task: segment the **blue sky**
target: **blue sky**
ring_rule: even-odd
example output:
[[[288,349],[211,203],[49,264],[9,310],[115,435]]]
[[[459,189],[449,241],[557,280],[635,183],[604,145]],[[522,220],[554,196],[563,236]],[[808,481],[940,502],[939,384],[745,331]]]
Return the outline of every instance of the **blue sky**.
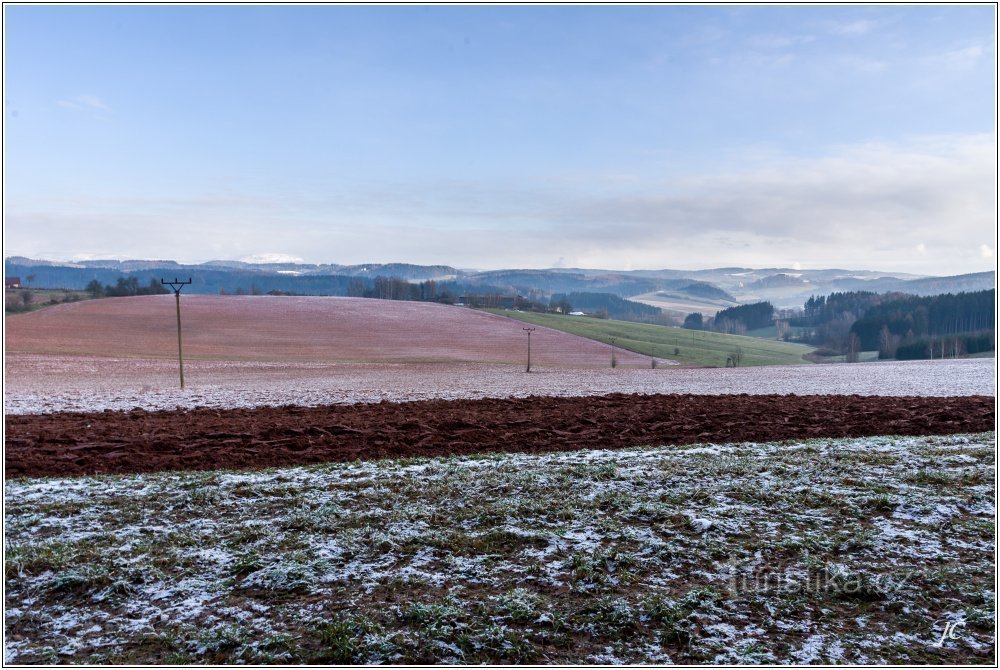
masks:
[[[5,127],[4,253],[49,258],[169,258],[192,262],[214,259],[283,258],[342,263],[405,261],[485,268],[575,266],[627,269],[730,266],[845,267],[946,275],[992,268],[996,253],[995,11],[992,6],[722,6],[684,7],[8,6],[4,8]]]

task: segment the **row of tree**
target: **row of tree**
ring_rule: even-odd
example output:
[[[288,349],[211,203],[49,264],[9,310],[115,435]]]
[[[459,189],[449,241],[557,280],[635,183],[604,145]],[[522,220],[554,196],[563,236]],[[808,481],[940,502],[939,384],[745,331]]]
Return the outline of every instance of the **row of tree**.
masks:
[[[773,323],[775,310],[773,305],[768,301],[735,306],[717,312],[714,321],[714,330],[720,332],[742,334],[749,330],[753,330],[769,326]]]
[[[995,290],[948,294],[927,297],[903,296],[874,305],[856,320],[850,329],[860,337],[863,346],[874,348],[883,327],[894,335],[919,337],[953,335],[959,333],[975,332],[993,328],[995,316]]]
[[[565,313],[569,311],[569,303],[559,303],[550,307],[548,301],[538,294],[523,296],[504,288],[487,286],[483,287],[453,282],[440,282],[433,280],[415,282],[396,277],[378,276],[374,278],[351,278],[346,287],[346,296],[390,300],[437,302],[447,304],[456,304],[463,300],[470,307],[501,308],[511,308],[529,311],[552,311],[559,307],[565,308]]]
[[[813,327],[849,316],[856,319],[873,306],[879,304],[884,300],[890,300],[907,295],[898,293],[887,293],[880,295],[870,291],[853,291],[851,292],[835,292],[827,296],[812,296],[805,302],[802,316],[793,320],[792,325],[802,327]]]
[[[119,297],[143,295],[155,295],[169,293],[168,289],[155,279],[151,279],[148,285],[141,285],[137,277],[119,277],[114,285],[103,285],[96,279],[90,281],[84,289],[94,298],[107,297]]]
[[[965,355],[995,350],[995,290],[990,290],[930,296],[918,296],[895,292],[880,294],[868,291],[839,292],[824,296],[811,296],[805,303],[801,314],[797,316],[775,310],[769,301],[729,308],[707,318],[699,313],[689,314],[684,322],[684,328],[740,334],[775,323],[778,337],[816,345],[823,353],[846,355],[849,362],[858,360],[860,352],[878,350],[880,358],[910,359]]]
[[[393,300],[440,302],[452,304],[457,301],[455,293],[448,286],[440,286],[433,280],[414,282],[396,277],[377,276],[373,279],[361,278],[352,278],[347,285],[346,295],[352,297],[360,297]]]
[[[549,305],[565,314],[574,309],[605,318],[638,322],[653,322],[662,315],[662,310],[656,307],[624,299],[615,294],[599,292],[573,292],[568,294],[556,293],[551,296]]]
[[[705,317],[700,313],[689,314],[684,320],[683,328],[694,330],[707,330],[731,334],[744,335],[747,331],[767,327],[773,324],[775,319],[775,309],[769,300],[757,303],[737,306],[718,311],[714,317]]]
[[[967,333],[935,338],[916,338],[905,344],[896,344],[895,349],[886,349],[880,343],[879,358],[894,358],[899,360],[956,357],[966,354],[976,354],[995,350],[995,340],[992,332]]]
[[[912,359],[962,355],[994,350],[995,290],[920,297],[901,293],[876,294],[864,291],[840,293],[810,298],[805,304],[803,316],[791,320],[791,324],[800,328],[798,340],[825,348],[830,353],[846,354],[849,360],[856,359],[859,352],[877,350],[880,358]]]

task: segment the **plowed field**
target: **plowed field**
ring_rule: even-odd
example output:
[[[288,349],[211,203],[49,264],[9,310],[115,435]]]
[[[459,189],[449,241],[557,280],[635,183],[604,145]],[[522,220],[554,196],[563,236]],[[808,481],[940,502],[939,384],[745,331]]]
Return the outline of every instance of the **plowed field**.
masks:
[[[329,297],[235,296],[190,295],[181,297],[184,353],[187,358],[241,361],[320,362],[345,361],[524,363],[528,343],[521,323],[468,308],[430,303]],[[175,297],[165,295],[95,300],[57,306],[6,319],[6,351],[16,353],[168,358],[177,356]],[[532,362],[540,366],[609,366],[610,350],[607,345],[540,326],[532,338]],[[619,364],[648,367],[650,358],[619,350],[617,356]]]
[[[541,452],[576,449],[609,449],[647,445],[776,440],[798,438],[939,434],[986,431],[994,428],[995,400],[987,396],[943,398],[916,397],[691,395],[613,395],[585,398],[540,397],[303,407],[145,412],[66,413],[7,417],[5,477],[143,472],[178,469],[255,468],[331,461],[464,454],[493,451]]]

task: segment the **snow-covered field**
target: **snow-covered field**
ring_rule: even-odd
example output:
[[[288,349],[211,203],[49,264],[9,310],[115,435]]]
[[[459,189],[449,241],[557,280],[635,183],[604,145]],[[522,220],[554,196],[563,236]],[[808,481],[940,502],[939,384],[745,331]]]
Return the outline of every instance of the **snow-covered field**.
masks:
[[[555,396],[601,395],[610,393],[775,394],[835,394],[927,396],[996,395],[994,358],[828,365],[778,366],[730,369],[662,367],[656,369],[616,368],[535,368],[527,375],[521,366],[453,363],[444,364],[380,363],[367,364],[192,360],[185,363],[186,390],[178,389],[176,361],[166,360],[22,354],[8,354],[5,360],[4,414],[143,408],[149,410],[197,407],[242,407],[369,402],[540,395]]]
[[[335,464],[258,472],[208,472],[7,482],[5,494],[7,663],[527,662],[554,663],[994,663],[995,433],[968,435],[661,447],[626,450]]]

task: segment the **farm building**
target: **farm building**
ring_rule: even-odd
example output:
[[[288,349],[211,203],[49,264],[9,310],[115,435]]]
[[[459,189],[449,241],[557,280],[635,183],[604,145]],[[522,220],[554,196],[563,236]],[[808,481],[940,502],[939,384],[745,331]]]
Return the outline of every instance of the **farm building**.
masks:
[[[9,277],[5,276],[5,288],[20,288],[21,286],[20,277]]]

